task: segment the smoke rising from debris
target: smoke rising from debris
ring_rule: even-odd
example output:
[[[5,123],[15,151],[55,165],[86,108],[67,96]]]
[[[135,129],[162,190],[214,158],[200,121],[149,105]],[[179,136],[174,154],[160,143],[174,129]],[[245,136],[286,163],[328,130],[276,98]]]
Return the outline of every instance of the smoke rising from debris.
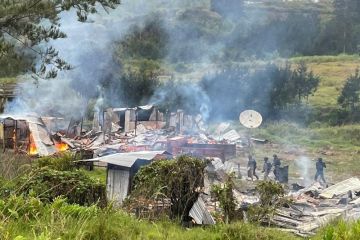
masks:
[[[197,81],[207,72],[200,72],[205,68],[213,68],[213,63],[227,43],[221,40],[214,42],[210,36],[216,36],[226,27],[230,33],[234,29],[226,23],[226,9],[231,10],[231,17],[234,21],[234,8],[228,7],[220,14],[213,11],[210,6],[210,1],[173,1],[169,2],[161,0],[124,0],[118,8],[108,13],[100,9],[98,14],[90,16],[91,23],[80,23],[76,21],[76,16],[74,12],[61,13],[61,28],[67,35],[67,39],[59,39],[50,43],[60,52],[60,56],[74,66],[73,70],[66,72],[61,72],[56,79],[46,80],[40,80],[38,84],[34,85],[31,80],[19,84],[19,95],[14,101],[6,106],[6,113],[33,113],[41,115],[56,115],[68,117],[79,117],[84,115],[89,104],[101,109],[104,105],[124,106],[119,95],[114,89],[120,89],[120,81],[114,80],[119,78],[122,73],[122,65],[114,59],[114,42],[122,40],[134,25],[143,26],[152,14],[160,18],[169,36],[169,44],[167,44],[167,54],[164,60],[179,63],[180,59],[186,67],[198,72]],[[209,98],[197,83],[191,84],[184,82],[172,88],[166,85],[156,90],[149,103],[162,104],[178,94],[183,102],[183,107],[200,112],[206,120],[209,116],[211,105]],[[105,89],[101,86],[111,84]],[[207,36],[203,36],[206,31]]]
[[[313,179],[311,175],[310,174],[310,170],[313,164],[309,158],[305,156],[301,156],[301,157],[295,160],[295,165],[299,171],[300,174],[304,185],[307,186],[309,186],[313,181]]]

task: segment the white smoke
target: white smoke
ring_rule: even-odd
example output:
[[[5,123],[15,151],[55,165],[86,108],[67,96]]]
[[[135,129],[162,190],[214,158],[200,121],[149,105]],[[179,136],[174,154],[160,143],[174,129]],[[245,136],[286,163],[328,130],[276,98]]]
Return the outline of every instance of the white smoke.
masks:
[[[41,115],[51,115],[55,114],[67,117],[80,117],[84,115],[90,100],[96,99],[95,109],[106,105],[105,101],[111,101],[111,105],[122,107],[121,98],[115,90],[102,94],[101,87],[102,83],[113,78],[118,78],[121,73],[121,66],[113,58],[114,51],[113,46],[115,41],[121,41],[127,34],[133,25],[144,26],[150,15],[156,15],[161,19],[165,28],[168,32],[169,40],[168,53],[165,60],[176,59],[178,55],[186,55],[186,65],[199,72],[197,81],[205,74],[204,69],[214,70],[212,63],[214,58],[226,44],[222,41],[215,42],[199,37],[196,27],[192,22],[196,22],[202,27],[207,28],[210,22],[218,29],[211,29],[212,34],[216,35],[223,27],[224,18],[210,9],[210,1],[206,0],[193,1],[187,0],[176,0],[172,1],[158,0],[124,0],[118,8],[107,13],[100,6],[97,14],[89,17],[89,23],[81,23],[77,22],[75,11],[66,12],[61,14],[61,30],[67,34],[67,39],[58,39],[49,43],[59,51],[61,57],[74,66],[73,70],[59,73],[57,79],[41,80],[36,86],[29,76],[25,83],[19,85],[19,94],[15,100],[6,106],[5,112],[35,113]],[[188,106],[195,102],[199,112],[207,119],[210,111],[210,101],[199,85],[189,85],[188,89],[184,83],[182,90],[190,98]],[[156,103],[160,103],[164,94],[171,95],[175,93],[164,89],[159,89],[151,100]],[[179,42],[186,43],[184,48],[180,50],[177,46]],[[119,89],[121,86],[110,86],[110,89]],[[120,81],[114,81],[117,85]]]
[[[305,156],[301,156],[301,157],[296,159],[295,161],[295,165],[297,168],[297,172],[298,170],[303,182],[301,183],[305,186],[309,186],[313,182],[312,177],[310,174],[310,171],[312,163],[310,159],[309,158]]]

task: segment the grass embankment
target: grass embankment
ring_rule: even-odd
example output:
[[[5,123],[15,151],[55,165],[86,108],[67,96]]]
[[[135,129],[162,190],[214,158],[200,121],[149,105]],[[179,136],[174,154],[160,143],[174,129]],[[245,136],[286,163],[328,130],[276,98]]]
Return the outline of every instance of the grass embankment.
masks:
[[[38,239],[44,240],[51,239],[67,239],[75,240],[86,239],[99,240],[122,239],[177,239],[181,240],[186,239],[208,239],[258,239],[291,240],[300,239],[292,235],[276,230],[243,223],[239,223],[228,225],[218,225],[214,227],[185,229],[176,224],[169,221],[151,222],[143,220],[138,220],[120,211],[108,210],[101,210],[94,207],[82,207],[75,205],[69,205],[58,200],[51,205],[37,208],[38,213],[35,218],[29,219],[22,217],[17,218],[12,216],[7,220],[1,222],[0,232],[0,236],[2,240],[18,239],[27,240]],[[33,204],[37,202],[33,198]]]
[[[31,166],[28,166],[29,162],[27,158],[22,159],[22,155],[13,155],[9,152],[4,154],[0,153],[4,166],[10,166],[14,164],[18,166],[27,166],[26,171],[19,171],[15,168],[11,168],[7,171],[0,170],[0,240],[7,240],[13,239],[20,240],[33,239],[38,240],[67,239],[71,240],[90,239],[99,240],[122,239],[258,239],[288,240],[297,238],[289,233],[285,233],[275,229],[264,228],[253,224],[237,223],[226,225],[221,224],[211,227],[186,229],[181,227],[178,221],[171,221],[165,218],[161,221],[152,222],[145,220],[139,220],[118,209],[114,209],[111,205],[103,208],[98,207],[99,201],[82,201],[83,198],[89,199],[89,195],[98,189],[99,182],[93,178],[103,179],[104,171],[97,168],[95,172],[83,174],[85,170],[78,170],[73,163],[70,155],[65,154],[58,158],[48,157],[34,160]],[[104,188],[106,183],[100,183]],[[86,175],[92,177],[87,179]],[[65,195],[68,200],[63,199]],[[104,198],[102,194],[100,199]]]

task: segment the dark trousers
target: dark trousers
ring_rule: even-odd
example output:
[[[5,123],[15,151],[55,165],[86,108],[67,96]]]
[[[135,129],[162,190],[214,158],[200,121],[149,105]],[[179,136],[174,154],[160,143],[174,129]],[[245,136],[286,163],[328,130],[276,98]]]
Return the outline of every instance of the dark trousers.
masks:
[[[326,180],[325,180],[323,171],[317,171],[315,175],[315,181],[318,181],[319,176],[320,177],[320,181],[321,179],[325,184],[326,182]]]
[[[255,169],[251,168],[249,168],[248,171],[248,177],[252,179],[253,181],[253,176],[257,177],[256,178],[256,179],[260,179],[259,178],[256,173]]]
[[[273,172],[274,174],[276,182],[277,181],[281,180],[280,179],[279,174],[280,176],[280,167],[276,166],[275,167]]]

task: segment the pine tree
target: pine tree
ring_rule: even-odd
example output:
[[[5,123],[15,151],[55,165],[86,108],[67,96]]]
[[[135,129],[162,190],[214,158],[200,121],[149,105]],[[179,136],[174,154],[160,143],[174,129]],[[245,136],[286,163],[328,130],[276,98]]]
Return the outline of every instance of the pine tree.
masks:
[[[5,58],[14,53],[17,52],[21,55],[29,49],[36,55],[40,56],[42,63],[36,71],[38,76],[43,77],[55,77],[58,70],[65,70],[70,68],[71,66],[58,56],[58,52],[51,46],[43,51],[35,47],[40,43],[60,38],[67,37],[60,29],[59,19],[59,14],[64,11],[68,11],[73,8],[76,9],[78,20],[82,22],[87,21],[88,14],[96,13],[96,5],[101,5],[105,10],[110,9],[114,9],[120,2],[120,0],[25,0],[2,0],[0,4],[0,58]],[[45,22],[49,24],[40,24]],[[15,51],[15,47],[19,51]]]
[[[338,102],[344,109],[349,110],[351,114],[353,113],[359,108],[360,104],[360,78],[359,69],[357,69],[354,75],[350,75],[347,79],[339,97],[338,98]]]
[[[356,50],[357,46],[356,38],[354,32],[356,25],[359,25],[360,15],[360,1],[356,0],[334,0],[333,4],[335,17],[334,22],[335,26],[339,33],[341,33],[340,39],[340,43],[342,47],[342,53],[351,53]]]

